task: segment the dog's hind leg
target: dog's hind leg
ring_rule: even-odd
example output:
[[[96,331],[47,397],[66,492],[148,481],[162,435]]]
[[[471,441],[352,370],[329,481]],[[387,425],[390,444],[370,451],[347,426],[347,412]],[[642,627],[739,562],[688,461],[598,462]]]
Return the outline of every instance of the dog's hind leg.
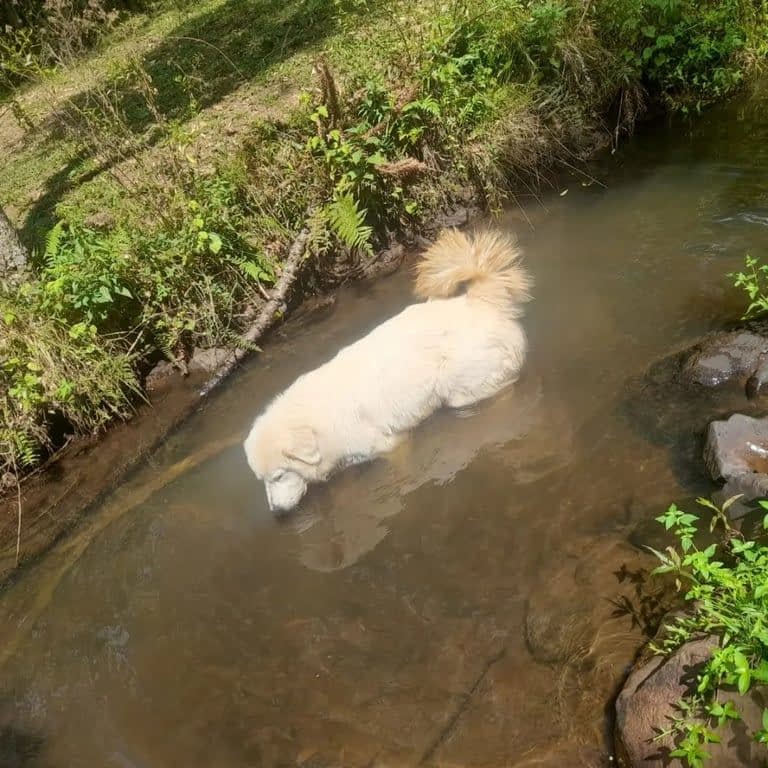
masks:
[[[486,380],[481,385],[470,390],[463,389],[451,393],[445,398],[445,406],[455,409],[466,408],[494,396],[503,391],[511,386],[517,381],[518,377],[499,380]]]

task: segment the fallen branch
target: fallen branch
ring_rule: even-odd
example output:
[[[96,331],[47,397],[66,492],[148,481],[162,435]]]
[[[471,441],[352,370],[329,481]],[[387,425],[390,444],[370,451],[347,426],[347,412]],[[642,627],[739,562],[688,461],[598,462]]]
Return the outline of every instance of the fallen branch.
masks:
[[[232,357],[223,364],[201,389],[200,396],[204,397],[208,395],[223,382],[249,353],[251,347],[271,326],[279,315],[285,311],[286,299],[300,272],[309,236],[309,229],[305,227],[299,234],[291,246],[282,268],[282,272],[271,294],[269,301],[264,305],[256,318],[242,338],[245,343],[243,347],[233,351]]]
[[[18,467],[14,467],[14,473],[16,482],[17,498],[17,530],[15,556],[15,567],[19,567],[21,544],[22,520],[22,504],[21,487],[18,470]]]

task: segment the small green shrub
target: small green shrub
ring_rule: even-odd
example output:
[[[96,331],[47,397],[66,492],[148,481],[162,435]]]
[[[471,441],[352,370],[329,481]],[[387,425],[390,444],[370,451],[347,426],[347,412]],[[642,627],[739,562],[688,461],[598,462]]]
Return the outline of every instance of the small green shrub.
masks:
[[[244,240],[248,227],[234,183],[220,176],[200,179],[191,178],[189,192],[178,191],[157,204],[163,208],[156,221],[142,228],[131,220],[108,231],[97,231],[75,222],[59,222],[49,235],[40,276],[43,296],[42,309],[56,317],[95,326],[101,334],[121,332],[145,337],[147,345],[161,348],[171,357],[183,356],[185,348],[196,343],[209,344],[227,340],[227,321],[258,283],[271,284],[275,269],[265,254]]]
[[[728,274],[733,280],[734,286],[743,290],[749,299],[749,303],[744,314],[745,319],[762,315],[768,312],[768,265],[761,263],[757,258],[747,255],[745,259],[745,271]]]
[[[762,541],[748,540],[729,524],[726,512],[736,496],[719,508],[704,498],[697,502],[712,513],[710,532],[722,530],[722,540],[699,548],[700,517],[677,508],[674,504],[657,520],[677,538],[677,546],[668,546],[664,552],[652,550],[662,564],[653,573],[673,575],[687,605],[687,611],[664,627],[664,638],[654,650],[667,655],[692,638],[716,635],[720,640],[696,678],[696,690],[679,703],[680,716],[658,736],[659,740],[672,737],[677,744],[670,756],[679,758],[691,768],[701,768],[708,756],[706,745],[721,740],[716,730],[727,721],[740,718],[740,714],[728,695],[733,689],[744,695],[754,686],[768,684],[768,545]],[[763,727],[752,735],[757,742],[768,743],[768,709],[763,714]],[[759,502],[764,510],[768,510],[768,502]],[[768,529],[768,513],[762,526]]]
[[[35,58],[35,35],[30,29],[25,27],[18,29],[7,27],[0,36],[0,94],[11,91],[13,87],[19,83],[37,76],[41,73],[42,68]]]
[[[69,226],[62,220],[50,232],[47,239],[42,273],[43,297],[41,308],[49,314],[73,322],[82,322],[89,326],[93,325],[103,332],[114,331],[132,327],[136,317],[135,283],[130,255],[130,241],[126,233],[120,229],[105,235],[84,227],[75,225]]]

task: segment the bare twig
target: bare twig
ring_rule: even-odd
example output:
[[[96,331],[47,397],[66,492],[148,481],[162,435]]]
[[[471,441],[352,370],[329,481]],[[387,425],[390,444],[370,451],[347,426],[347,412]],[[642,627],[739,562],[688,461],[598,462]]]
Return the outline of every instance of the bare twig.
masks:
[[[258,281],[257,284],[257,288],[264,299],[268,301],[270,300],[270,296],[269,294],[265,289],[260,281]]]

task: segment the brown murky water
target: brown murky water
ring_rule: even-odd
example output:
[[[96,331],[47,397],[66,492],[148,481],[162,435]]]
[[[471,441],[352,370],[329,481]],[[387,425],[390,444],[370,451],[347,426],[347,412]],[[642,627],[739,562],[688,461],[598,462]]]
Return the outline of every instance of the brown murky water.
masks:
[[[568,193],[508,214],[500,224],[519,233],[537,280],[536,298],[526,321],[532,347],[526,374],[515,392],[466,413],[442,413],[416,431],[406,453],[346,472],[310,496],[302,513],[278,524],[267,512],[263,490],[249,473],[239,444],[256,412],[300,372],[322,361],[410,300],[407,273],[345,290],[332,308],[292,322],[232,384],[196,415],[82,527],[0,594],[0,764],[6,766],[153,768],[254,768],[284,766],[609,766],[607,705],[641,641],[654,601],[639,585],[648,559],[638,547],[650,520],[668,501],[710,490],[699,468],[650,440],[625,414],[630,380],[670,349],[737,314],[740,300],[724,277],[748,251],[764,254],[768,238],[768,116],[759,98],[744,98],[689,125],[650,128],[594,171],[605,186],[572,180]]]

